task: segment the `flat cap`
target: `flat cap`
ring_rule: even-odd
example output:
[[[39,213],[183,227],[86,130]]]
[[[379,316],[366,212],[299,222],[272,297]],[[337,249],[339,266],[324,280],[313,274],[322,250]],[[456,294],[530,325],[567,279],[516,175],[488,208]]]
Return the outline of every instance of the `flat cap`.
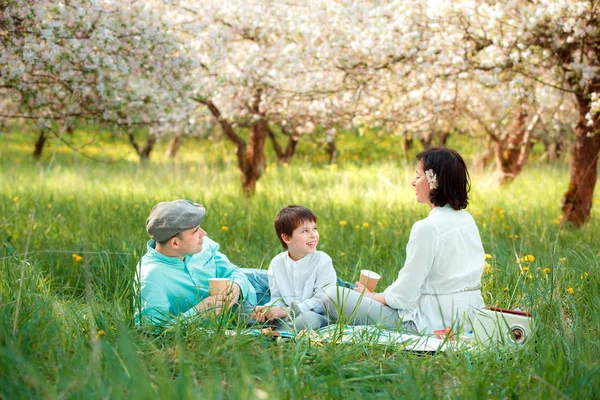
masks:
[[[205,214],[205,208],[201,205],[188,200],[179,199],[169,202],[160,202],[154,206],[146,222],[146,229],[151,238],[160,243],[164,242],[181,232],[198,227],[200,224]]]

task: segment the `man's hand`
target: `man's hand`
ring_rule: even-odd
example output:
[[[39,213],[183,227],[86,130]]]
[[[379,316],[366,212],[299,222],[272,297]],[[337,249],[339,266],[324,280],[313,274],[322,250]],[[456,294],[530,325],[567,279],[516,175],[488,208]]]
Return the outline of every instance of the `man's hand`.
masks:
[[[229,305],[235,304],[239,301],[241,290],[238,284],[236,283],[232,283],[229,287],[228,291],[225,294],[226,300]]]
[[[265,322],[274,319],[280,319],[285,318],[289,315],[286,310],[280,307],[273,307],[257,306],[251,315],[251,319],[252,318],[259,322]]]
[[[219,314],[226,300],[225,296],[221,294],[218,295],[210,296],[206,298],[199,303],[195,306],[198,312],[203,312],[214,307],[216,314]]]

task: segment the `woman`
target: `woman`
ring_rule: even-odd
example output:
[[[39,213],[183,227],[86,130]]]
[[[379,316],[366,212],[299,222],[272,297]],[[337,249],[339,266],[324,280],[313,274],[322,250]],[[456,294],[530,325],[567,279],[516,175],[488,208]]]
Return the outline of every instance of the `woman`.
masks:
[[[345,322],[356,325],[376,324],[389,329],[399,328],[409,331],[429,333],[449,327],[454,331],[468,331],[475,310],[484,306],[480,290],[480,281],[485,262],[485,255],[478,229],[471,215],[466,210],[470,185],[468,172],[463,159],[456,151],[443,148],[433,148],[417,154],[418,163],[415,178],[412,183],[419,203],[427,204],[431,209],[428,217],[415,223],[412,228],[406,250],[407,254],[404,266],[399,272],[397,280],[381,293],[372,293],[358,281],[354,290],[339,287],[328,290],[324,302],[333,319],[339,319],[338,311],[342,311],[346,318]]]

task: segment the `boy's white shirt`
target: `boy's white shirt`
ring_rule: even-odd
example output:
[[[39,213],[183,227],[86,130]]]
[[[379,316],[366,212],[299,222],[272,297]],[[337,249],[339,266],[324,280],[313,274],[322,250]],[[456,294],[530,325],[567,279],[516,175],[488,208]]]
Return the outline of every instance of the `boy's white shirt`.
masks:
[[[337,276],[332,264],[332,260],[326,253],[319,251],[309,254],[297,261],[290,258],[288,252],[284,251],[273,258],[268,269],[269,286],[271,294],[271,300],[266,306],[290,307],[292,301],[296,302],[302,312],[313,311],[321,314],[325,312],[322,301],[315,296],[323,291],[327,287],[336,285]]]

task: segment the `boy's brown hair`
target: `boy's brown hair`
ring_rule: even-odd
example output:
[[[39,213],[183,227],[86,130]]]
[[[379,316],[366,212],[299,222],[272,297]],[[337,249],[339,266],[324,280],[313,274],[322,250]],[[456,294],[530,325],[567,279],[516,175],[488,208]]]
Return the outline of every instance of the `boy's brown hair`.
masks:
[[[282,238],[282,233],[290,237],[292,236],[294,230],[301,226],[303,222],[308,221],[316,223],[318,218],[314,212],[306,207],[298,205],[290,205],[281,209],[276,216],[274,223],[275,230],[280,241],[285,249],[287,249],[287,245]]]

